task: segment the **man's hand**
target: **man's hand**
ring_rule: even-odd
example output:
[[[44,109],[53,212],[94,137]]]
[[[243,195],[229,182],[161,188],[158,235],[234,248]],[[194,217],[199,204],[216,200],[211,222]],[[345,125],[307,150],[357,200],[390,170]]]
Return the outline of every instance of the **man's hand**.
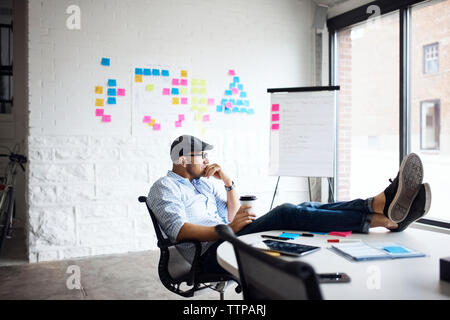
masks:
[[[249,205],[245,205],[240,207],[240,208],[237,212],[233,220],[229,225],[235,233],[239,232],[241,230],[247,225],[251,223],[256,219],[256,215],[253,213],[248,212],[250,208],[253,208]]]
[[[211,176],[217,179],[221,180],[227,185],[231,185],[231,181],[218,164],[212,164],[207,166],[206,165],[204,177],[205,176],[207,178],[211,177]]]

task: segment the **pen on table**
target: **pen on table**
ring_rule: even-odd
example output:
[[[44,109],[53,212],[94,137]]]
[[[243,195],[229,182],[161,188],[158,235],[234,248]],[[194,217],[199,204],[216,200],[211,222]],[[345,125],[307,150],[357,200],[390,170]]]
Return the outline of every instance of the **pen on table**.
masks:
[[[361,240],[359,239],[327,239],[328,243],[354,243],[361,242]]]
[[[281,237],[266,235],[261,235],[261,237],[270,239],[279,240],[285,241],[288,240],[294,240],[294,238],[285,237]]]

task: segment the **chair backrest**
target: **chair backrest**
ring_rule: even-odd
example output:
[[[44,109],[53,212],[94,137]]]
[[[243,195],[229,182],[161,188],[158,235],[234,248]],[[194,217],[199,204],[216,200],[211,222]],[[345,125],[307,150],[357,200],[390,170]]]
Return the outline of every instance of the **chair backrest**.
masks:
[[[181,279],[185,279],[191,269],[191,264],[184,259],[175,246],[171,246],[172,244],[170,240],[163,232],[154,214],[147,203],[147,197],[141,196],[138,200],[142,203],[146,203],[147,208],[153,224],[158,241],[158,246],[161,252],[160,259],[158,267],[158,271],[161,281],[168,289],[173,291],[173,284],[178,283]]]
[[[226,225],[216,226],[216,231],[222,239],[228,241],[233,245],[237,261],[244,299],[249,300],[321,300],[322,296],[316,275],[312,267],[304,262],[296,261],[286,261],[276,257],[271,256],[256,248],[250,246],[237,238],[231,228]]]

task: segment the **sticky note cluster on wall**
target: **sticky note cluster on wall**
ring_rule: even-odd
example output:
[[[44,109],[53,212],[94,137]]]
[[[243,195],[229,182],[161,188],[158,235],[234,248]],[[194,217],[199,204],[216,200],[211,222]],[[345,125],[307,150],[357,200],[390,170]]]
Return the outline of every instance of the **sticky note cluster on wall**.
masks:
[[[228,114],[237,113],[253,115],[255,112],[253,108],[250,108],[249,100],[247,100],[247,92],[244,91],[244,86],[241,82],[240,77],[237,76],[235,70],[229,70],[228,76],[232,77],[232,81],[229,86],[225,91],[224,96],[225,96],[222,100],[220,105],[217,105],[216,112]]]
[[[186,119],[184,114],[180,114],[178,115],[178,119],[179,120],[175,121],[175,128],[181,128],[183,124],[183,121],[187,120]]]
[[[279,104],[274,104],[272,105],[271,116],[271,130],[274,131],[278,131],[280,128],[280,106]]]
[[[145,76],[160,77],[167,77],[171,76],[169,70],[153,68],[143,68],[137,67],[139,68],[135,68],[134,76],[136,84],[137,83],[142,83]]]
[[[161,124],[156,122],[156,119],[154,119],[150,116],[144,116],[143,121],[143,123],[148,124],[148,126],[153,128],[154,131],[160,131],[161,129]]]

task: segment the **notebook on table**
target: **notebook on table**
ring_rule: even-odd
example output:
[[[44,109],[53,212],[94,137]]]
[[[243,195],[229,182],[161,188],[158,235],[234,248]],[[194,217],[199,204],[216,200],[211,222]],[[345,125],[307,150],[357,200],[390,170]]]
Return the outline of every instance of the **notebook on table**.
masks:
[[[351,243],[333,244],[330,249],[335,252],[346,257],[347,258],[354,261],[359,261],[383,259],[392,259],[405,258],[422,257],[427,256],[423,253],[394,242],[373,243],[369,244],[362,242]]]

